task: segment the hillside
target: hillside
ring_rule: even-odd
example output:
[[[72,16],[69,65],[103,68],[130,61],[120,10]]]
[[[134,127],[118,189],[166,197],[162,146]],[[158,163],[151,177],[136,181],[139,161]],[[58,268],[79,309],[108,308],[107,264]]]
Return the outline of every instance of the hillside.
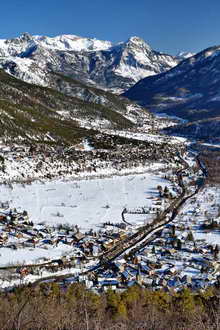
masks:
[[[73,143],[77,138],[93,134],[93,132],[81,127],[92,123],[94,127],[115,128],[120,129],[132,127],[134,123],[125,117],[122,113],[126,114],[126,107],[129,103],[120,99],[112,98],[111,103],[113,110],[109,108],[110,102],[106,105],[91,103],[84,101],[72,96],[68,96],[52,89],[29,84],[15,78],[1,70],[0,73],[0,112],[1,116],[0,121],[1,133],[1,137],[11,138],[15,140],[43,141],[51,143]],[[147,112],[143,110],[145,115]]]
[[[191,121],[201,120],[211,118],[218,117],[220,113],[220,96],[219,92],[220,84],[220,46],[216,46],[207,49],[183,61],[174,68],[164,73],[151,77],[143,79],[125,93],[124,96],[145,106],[153,112],[164,113]]]

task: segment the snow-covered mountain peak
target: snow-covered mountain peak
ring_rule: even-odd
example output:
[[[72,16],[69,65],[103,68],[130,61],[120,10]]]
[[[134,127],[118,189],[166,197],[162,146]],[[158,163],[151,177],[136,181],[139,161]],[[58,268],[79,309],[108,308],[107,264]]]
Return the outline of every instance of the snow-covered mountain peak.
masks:
[[[204,57],[206,58],[212,56],[212,57],[218,55],[219,55],[220,50],[220,46],[215,46],[210,48],[209,48],[204,51]]]
[[[137,36],[133,36],[131,37],[126,41],[128,42],[136,44],[145,44],[146,42],[141,38]]]
[[[176,56],[178,57],[176,58],[179,58],[183,60],[193,56],[195,55],[195,53],[189,52],[180,51]]]
[[[22,35],[14,39],[11,39],[11,41],[20,40],[21,42],[25,41],[26,42],[33,41],[33,36],[27,32],[25,32],[21,34]]]
[[[152,49],[149,44],[147,44],[142,38],[135,36],[133,36],[129,38],[125,44],[127,47],[131,48],[133,47],[146,50],[151,51],[152,51]]]
[[[208,64],[214,57],[218,57],[219,59],[220,50],[220,46],[214,46],[206,49],[190,57],[185,58],[185,60],[180,63],[178,67],[183,68],[184,68],[187,66],[192,67],[190,66],[199,65],[204,65],[204,63]],[[208,69],[208,67],[206,64],[204,67],[204,70]]]
[[[37,42],[43,47],[50,49],[60,50],[63,51],[67,50],[72,51],[92,51],[105,50],[112,47],[112,43],[108,41],[104,41],[90,38],[86,38],[74,35],[61,35],[54,37],[40,36],[36,36],[34,37]]]
[[[0,39],[0,56],[20,56],[20,53],[26,52],[29,48],[33,46],[43,48],[48,50],[69,51],[79,51],[77,52],[86,51],[93,51],[106,50],[112,47],[112,43],[108,41],[104,41],[90,38],[86,38],[74,35],[61,35],[53,37],[43,36],[37,35],[33,36],[28,33],[23,33],[20,37],[14,38],[6,40],[4,39]]]
[[[15,57],[20,55],[20,53],[24,52],[31,47],[35,46],[36,43],[35,42],[32,36],[27,33],[24,33],[19,37],[11,39],[0,39],[0,56],[3,57],[9,57],[11,56]]]

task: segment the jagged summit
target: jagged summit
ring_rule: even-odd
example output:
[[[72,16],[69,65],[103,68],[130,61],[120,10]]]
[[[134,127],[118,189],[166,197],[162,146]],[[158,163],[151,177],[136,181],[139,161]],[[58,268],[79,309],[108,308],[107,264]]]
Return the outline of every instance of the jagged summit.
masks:
[[[135,46],[147,48],[150,50],[152,50],[151,46],[147,43],[145,42],[147,41],[143,41],[145,40],[137,36],[133,36],[131,37],[125,42],[126,44],[132,46],[130,47]]]
[[[16,38],[21,40],[24,41],[29,41],[33,40],[33,39],[32,35],[27,32],[23,32],[25,33],[22,33],[20,37]]]

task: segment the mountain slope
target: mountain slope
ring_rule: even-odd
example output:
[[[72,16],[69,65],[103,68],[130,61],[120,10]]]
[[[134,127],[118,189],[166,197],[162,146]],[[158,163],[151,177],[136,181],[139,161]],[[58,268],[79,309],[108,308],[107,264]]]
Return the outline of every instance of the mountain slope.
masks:
[[[143,79],[125,93],[123,95],[130,99],[135,101],[154,112],[165,113],[169,115],[174,115],[191,121],[202,120],[202,119],[218,117],[220,113],[220,46],[216,46],[207,49],[183,61],[177,66],[167,72],[151,77]]]
[[[202,139],[214,142],[220,142],[220,117],[215,117],[213,118],[205,119],[187,123],[182,125],[180,125],[167,129],[164,130],[164,132],[172,134],[179,135],[187,136],[191,138]]]
[[[120,93],[127,89],[146,76],[157,74],[165,71],[176,65],[180,60],[172,56],[154,51],[145,41],[137,37],[132,37],[128,41],[113,45],[111,42],[68,35],[65,35],[52,38],[41,36],[32,36],[28,34],[24,34],[17,38],[8,40],[0,40],[0,66],[7,72],[27,82],[38,84],[44,86],[50,86],[51,82],[49,72],[56,72],[91,85],[114,92]]]
[[[0,73],[0,136],[17,141],[21,139],[32,141],[55,143],[74,143],[79,137],[91,135],[94,133],[80,126],[92,122],[94,127],[112,128],[119,129],[128,128],[134,126],[134,122],[126,118],[126,106],[122,108],[123,99],[116,104],[116,100],[113,100],[115,111],[104,105],[86,102],[74,97],[65,95],[55,90],[26,83],[11,76],[1,70]],[[131,103],[125,101],[125,105],[131,105]],[[143,109],[143,115],[148,113]]]

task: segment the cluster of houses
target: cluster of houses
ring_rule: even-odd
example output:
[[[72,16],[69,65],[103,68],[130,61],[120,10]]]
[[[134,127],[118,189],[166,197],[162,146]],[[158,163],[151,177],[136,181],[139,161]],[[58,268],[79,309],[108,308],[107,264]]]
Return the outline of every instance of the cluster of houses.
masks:
[[[203,289],[208,286],[216,284],[219,280],[220,272],[220,266],[218,253],[213,252],[213,247],[209,245],[204,241],[192,240],[191,232],[181,224],[181,228],[174,225],[167,225],[161,232],[159,237],[158,237],[144,248],[133,255],[128,253],[110,264],[108,269],[94,272],[94,276],[93,281],[88,282],[92,288],[101,291],[109,288],[116,289],[122,289],[136,284],[143,287],[149,287],[156,290],[160,289],[171,290],[180,290],[184,287],[188,287],[194,289]]]
[[[23,279],[29,275],[41,276],[44,274],[48,275],[64,270],[78,270],[77,273],[88,264],[94,261],[98,261],[100,257],[104,252],[115,245],[119,240],[128,235],[126,223],[119,223],[113,224],[107,223],[103,223],[103,227],[96,231],[91,229],[89,232],[81,233],[78,226],[60,225],[53,227],[46,225],[45,223],[35,224],[30,220],[26,211],[19,213],[16,209],[10,210],[7,203],[1,203],[0,222],[0,282],[5,280],[12,281],[16,279]],[[9,259],[6,263],[8,249],[12,250],[14,254],[21,251],[24,253],[24,261],[25,259],[25,251],[35,251],[44,249],[49,253],[49,257],[42,258],[37,261],[28,261],[11,263]],[[63,251],[63,255],[53,258],[54,252],[50,258],[50,252],[54,251],[56,248],[59,256],[59,248]]]

